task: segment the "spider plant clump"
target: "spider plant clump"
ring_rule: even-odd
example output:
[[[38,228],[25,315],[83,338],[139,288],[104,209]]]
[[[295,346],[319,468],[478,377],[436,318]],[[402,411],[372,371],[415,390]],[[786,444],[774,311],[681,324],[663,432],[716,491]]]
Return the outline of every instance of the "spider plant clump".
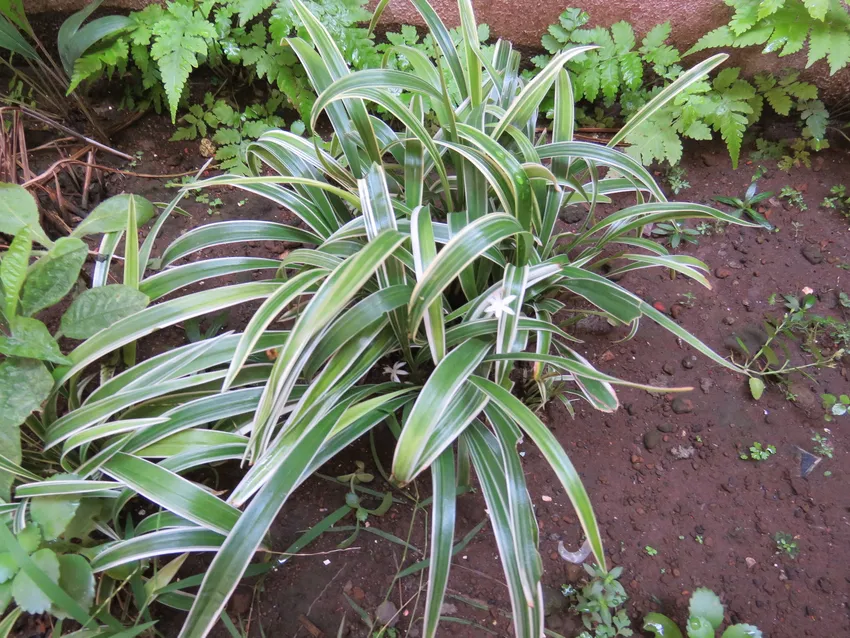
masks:
[[[586,400],[593,408],[611,413],[619,407],[614,385],[642,386],[596,371],[555,318],[565,305],[558,297],[572,296],[613,322],[636,330],[642,317],[656,322],[722,366],[738,370],[663,314],[607,277],[659,265],[708,286],[705,265],[689,256],[673,255],[642,235],[646,225],[688,218],[743,222],[708,206],[668,201],[648,171],[615,147],[625,135],[724,59],[721,54],[698,64],[647,104],[607,146],[574,141],[573,92],[564,64],[589,46],[562,51],[530,82],[519,77],[520,56],[505,40],[481,49],[470,0],[459,1],[463,37],[457,45],[426,0],[413,0],[441,51],[436,64],[416,50],[397,46],[415,72],[375,69],[351,72],[326,28],[297,0],[292,0],[306,35],[286,41],[303,65],[317,94],[310,126],[325,117],[334,130],[328,141],[272,130],[247,147],[247,163],[254,176],[222,176],[188,184],[183,190],[229,185],[266,197],[300,217],[300,226],[246,219],[204,225],[183,234],[153,260],[151,248],[177,201],[160,213],[141,248],[132,240],[133,284],[152,304],[93,335],[68,355],[69,362],[54,372],[56,384],[41,424],[46,449],[57,452],[76,489],[119,492],[105,525],[115,539],[91,557],[95,574],[165,555],[202,551],[214,555],[205,574],[181,581],[200,585],[196,593],[171,590],[156,599],[189,612],[180,638],[204,637],[222,617],[228,600],[292,492],[330,458],[384,422],[395,439],[390,478],[399,489],[430,473],[433,493],[428,584],[422,634],[434,637],[449,576],[454,533],[456,493],[478,477],[510,591],[515,635],[538,638],[543,630],[542,570],[536,521],[516,446],[524,438],[537,445],[570,498],[600,569],[607,569],[601,534],[586,490],[558,439],[514,393],[517,369],[527,369],[541,399]],[[251,301],[262,302],[243,330],[191,343],[133,365],[134,352],[115,376],[91,374],[92,365],[155,331]],[[183,476],[194,468],[225,460],[244,461],[245,474],[231,491],[215,495]],[[206,248],[249,241],[297,242],[304,245],[277,259],[252,258],[235,246],[233,257],[180,261]],[[126,534],[122,511],[136,494],[160,507]],[[559,232],[558,215],[567,205],[586,208],[586,222],[573,232]],[[537,108],[554,85],[556,101],[552,131],[537,131]],[[256,271],[272,278],[213,288],[212,278]],[[599,205],[625,194],[631,204],[608,216],[599,215]],[[185,287],[203,280],[205,290],[183,294]],[[118,242],[113,231],[102,244],[114,252]],[[399,123],[394,129],[377,115],[378,108]],[[58,414],[60,393],[74,409]]]

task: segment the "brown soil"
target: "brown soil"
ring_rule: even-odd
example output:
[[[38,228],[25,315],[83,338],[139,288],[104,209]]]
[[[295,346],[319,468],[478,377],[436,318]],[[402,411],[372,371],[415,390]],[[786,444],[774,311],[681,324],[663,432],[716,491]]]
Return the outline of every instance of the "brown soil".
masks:
[[[850,444],[846,418],[825,424],[819,394],[847,392],[847,359],[834,369],[812,369],[809,377],[793,376],[793,402],[774,384],[757,403],[751,397],[744,379],[713,363],[647,320],[633,340],[621,342],[622,332],[584,333],[586,355],[602,370],[631,381],[696,388],[684,396],[692,410],[678,415],[672,408],[673,396],[628,389],[620,391],[622,406],[615,414],[601,414],[578,404],[575,420],[560,405],[550,404],[542,415],[581,473],[604,532],[609,563],[623,566],[628,613],[636,623],[648,611],[662,611],[684,623],[689,593],[698,586],[709,586],[723,597],[731,621],[754,623],[770,638],[850,635],[850,476],[842,465]],[[761,162],[771,170],[761,187],[776,192],[786,184],[806,189],[807,212],[770,205],[770,219],[780,231],[731,227],[679,249],[706,261],[712,268],[712,291],[657,269],[626,274],[622,284],[675,315],[679,323],[721,353],[730,333],[782,312],[781,294],[796,294],[809,285],[820,298],[813,312],[841,317],[837,291],[850,292],[848,219],[817,206],[833,184],[850,181],[848,152],[836,149],[818,155],[813,169],[794,169],[790,175],[775,169],[775,162]],[[367,635],[344,593],[371,614],[387,595],[402,611],[397,629],[407,629],[423,611],[424,591],[414,608],[420,574],[394,582],[396,571],[425,557],[427,517],[407,503],[398,503],[383,518],[370,518],[370,525],[410,541],[416,552],[364,531],[346,551],[334,551],[346,534],[326,534],[257,583],[242,584],[228,607],[234,622],[246,624],[250,636],[309,636],[302,614],[328,636],[335,635],[344,615],[349,636]],[[477,624],[441,624],[440,636],[510,636],[509,602],[492,534],[486,526],[454,560],[444,614]],[[547,594],[547,627],[569,637],[578,634],[582,625],[557,591],[563,583],[578,582],[583,573],[557,557],[558,539],[577,549],[581,532],[564,492],[536,449],[526,444],[524,459],[529,488],[538,516]],[[144,117],[115,141],[118,149],[144,152],[136,171],[170,174],[200,166],[196,142],[165,142],[172,129],[164,118]],[[684,163],[691,186],[678,199],[708,203],[715,194],[739,195],[749,183],[755,164],[732,170],[722,146],[692,147]],[[271,530],[271,548],[281,552],[302,532],[345,503],[345,489],[313,477],[294,495]],[[208,216],[206,205],[184,200],[191,217],[173,216],[154,254],[170,240],[198,224],[243,217],[286,220],[289,214],[262,200],[222,189],[220,210]],[[836,458],[823,460],[807,478],[800,478],[799,448],[812,450],[812,435],[827,426]],[[161,182],[113,176],[107,180],[108,193],[135,192],[161,202],[171,198]],[[486,517],[480,493],[460,496],[456,539],[461,537]],[[368,441],[363,442],[321,470],[331,476],[351,472],[357,459],[374,468]],[[183,331],[174,330],[143,343],[141,353],[156,353],[183,342]],[[777,453],[764,462],[741,461],[739,454],[755,441],[776,445]],[[285,246],[260,243],[215,251],[219,254],[279,255]],[[778,531],[792,533],[801,551],[795,560],[777,552],[773,536]],[[159,607],[161,633],[176,637],[183,615]],[[694,458],[677,461],[669,450],[677,445],[695,446]],[[243,326],[251,307],[233,312],[228,327]],[[383,464],[390,463],[385,432],[377,436]],[[816,247],[824,261],[812,265],[801,252]],[[429,496],[429,478],[417,481],[422,498]],[[378,477],[371,488],[389,489]],[[767,302],[774,292],[780,296],[775,307]],[[806,357],[794,346],[795,361]],[[229,635],[219,626],[215,636]]]

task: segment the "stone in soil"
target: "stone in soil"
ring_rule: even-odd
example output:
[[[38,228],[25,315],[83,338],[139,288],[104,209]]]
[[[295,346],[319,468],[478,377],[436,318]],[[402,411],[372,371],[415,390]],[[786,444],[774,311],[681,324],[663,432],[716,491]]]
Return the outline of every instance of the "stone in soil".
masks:
[[[387,600],[382,602],[375,611],[375,619],[380,625],[393,627],[398,621],[398,609],[392,601]]]
[[[802,254],[807,261],[813,265],[817,265],[823,262],[824,258],[823,255],[817,246],[811,244],[806,246],[801,250]]]
[[[656,431],[650,431],[644,434],[643,441],[644,445],[647,450],[651,450],[655,448],[660,444],[661,440],[661,434]]]
[[[665,424],[658,425],[657,428],[660,432],[665,433],[671,433],[675,430],[675,426],[673,424],[669,423],[663,423]]]
[[[671,407],[674,413],[679,414],[686,414],[692,412],[694,407],[692,400],[681,397],[677,397],[671,402]]]
[[[605,318],[593,315],[583,318],[577,322],[576,329],[579,331],[594,335],[605,335],[610,333],[614,328]]]
[[[715,270],[715,276],[719,279],[723,279],[727,278],[732,275],[732,271],[727,268],[720,267]]]

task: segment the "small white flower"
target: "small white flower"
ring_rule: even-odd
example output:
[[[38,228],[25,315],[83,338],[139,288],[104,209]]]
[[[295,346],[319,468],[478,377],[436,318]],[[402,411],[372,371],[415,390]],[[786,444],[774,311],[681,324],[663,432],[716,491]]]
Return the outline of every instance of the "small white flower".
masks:
[[[494,315],[497,319],[501,319],[502,315],[503,314],[515,315],[515,311],[508,305],[516,299],[516,295],[509,295],[506,297],[503,296],[503,292],[499,290],[491,297],[484,311],[485,313]]]
[[[384,366],[383,370],[385,374],[389,375],[391,380],[396,383],[401,383],[401,376],[405,376],[409,374],[408,372],[403,369],[405,364],[401,361],[399,361],[390,366]]]
[[[814,293],[814,290],[810,287],[807,286],[802,289],[802,293],[806,295],[809,295]]]

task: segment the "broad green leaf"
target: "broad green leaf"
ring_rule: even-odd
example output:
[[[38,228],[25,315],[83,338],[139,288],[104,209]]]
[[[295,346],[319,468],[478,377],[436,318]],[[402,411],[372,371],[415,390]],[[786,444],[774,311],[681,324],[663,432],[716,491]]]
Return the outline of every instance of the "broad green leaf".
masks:
[[[38,549],[42,541],[42,534],[40,528],[36,525],[30,524],[18,533],[16,538],[21,547],[27,554],[31,554]]]
[[[43,613],[49,610],[51,606],[51,598],[23,571],[19,571],[12,583],[12,593],[18,606],[28,613],[35,614]],[[58,584],[60,575],[60,564],[57,556],[53,550],[45,548],[37,551],[30,557],[32,561],[53,583]]]
[[[129,204],[131,200],[135,203],[136,209],[137,224],[140,228],[153,217],[155,211],[152,203],[145,198],[137,195],[121,194],[110,198],[99,204],[71,233],[71,237],[83,237],[87,235],[107,233],[123,231],[127,227]]]
[[[717,629],[723,621],[724,609],[719,597],[714,592],[707,588],[696,588],[691,596],[689,604],[689,615],[692,617],[699,617],[704,618],[709,621],[714,629]]]
[[[42,230],[39,221],[39,213],[35,199],[28,191],[19,185],[0,182],[0,233],[15,236],[24,228],[29,229],[32,239],[45,247],[50,247],[53,243]]]
[[[63,237],[52,246],[46,255],[40,258],[30,269],[21,293],[21,313],[30,316],[61,301],[68,293],[76,281],[88,253],[88,247],[80,239]]]
[[[24,227],[14,238],[9,248],[0,259],[0,282],[4,296],[2,313],[9,323],[16,314],[19,294],[26,278],[32,245],[29,228]]]
[[[22,359],[15,358],[5,360],[0,366],[0,431],[5,430],[7,426],[16,426],[22,423],[31,412],[40,409],[42,403],[48,396],[53,384],[52,377],[42,362],[30,359]]]
[[[111,284],[85,291],[74,300],[61,319],[61,330],[66,336],[76,339],[86,339],[107,328],[119,321],[144,309],[150,301],[145,294],[121,284]]]
[[[651,612],[644,617],[643,625],[642,629],[648,632],[652,632],[656,638],[683,638],[682,634],[675,622],[665,615],[655,612]]]
[[[749,387],[752,397],[757,401],[760,399],[765,389],[765,384],[763,380],[759,377],[749,377]]]
[[[762,638],[763,636],[762,632],[755,626],[747,624],[738,624],[727,627],[720,638]]]
[[[11,336],[0,335],[0,353],[10,356],[48,361],[59,364],[66,364],[70,361],[61,353],[58,343],[50,334],[46,326],[39,320],[21,316],[15,316],[10,323]]]
[[[692,616],[688,620],[686,627],[688,638],[715,638],[715,630],[711,623],[705,618],[696,616]]]
[[[8,552],[0,553],[0,583],[5,583],[11,580],[12,578],[17,572],[19,568],[13,556]],[[5,608],[0,607],[0,611]]]
[[[60,537],[74,516],[80,504],[79,496],[69,495],[67,496],[48,496],[33,498],[30,503],[30,511],[33,521],[40,526],[44,540],[51,541]]]
[[[95,579],[89,562],[82,556],[73,554],[59,555],[60,572],[58,585],[85,610],[89,610],[94,601],[95,591]],[[68,618],[72,617],[55,606],[50,610],[53,615],[59,618]]]

